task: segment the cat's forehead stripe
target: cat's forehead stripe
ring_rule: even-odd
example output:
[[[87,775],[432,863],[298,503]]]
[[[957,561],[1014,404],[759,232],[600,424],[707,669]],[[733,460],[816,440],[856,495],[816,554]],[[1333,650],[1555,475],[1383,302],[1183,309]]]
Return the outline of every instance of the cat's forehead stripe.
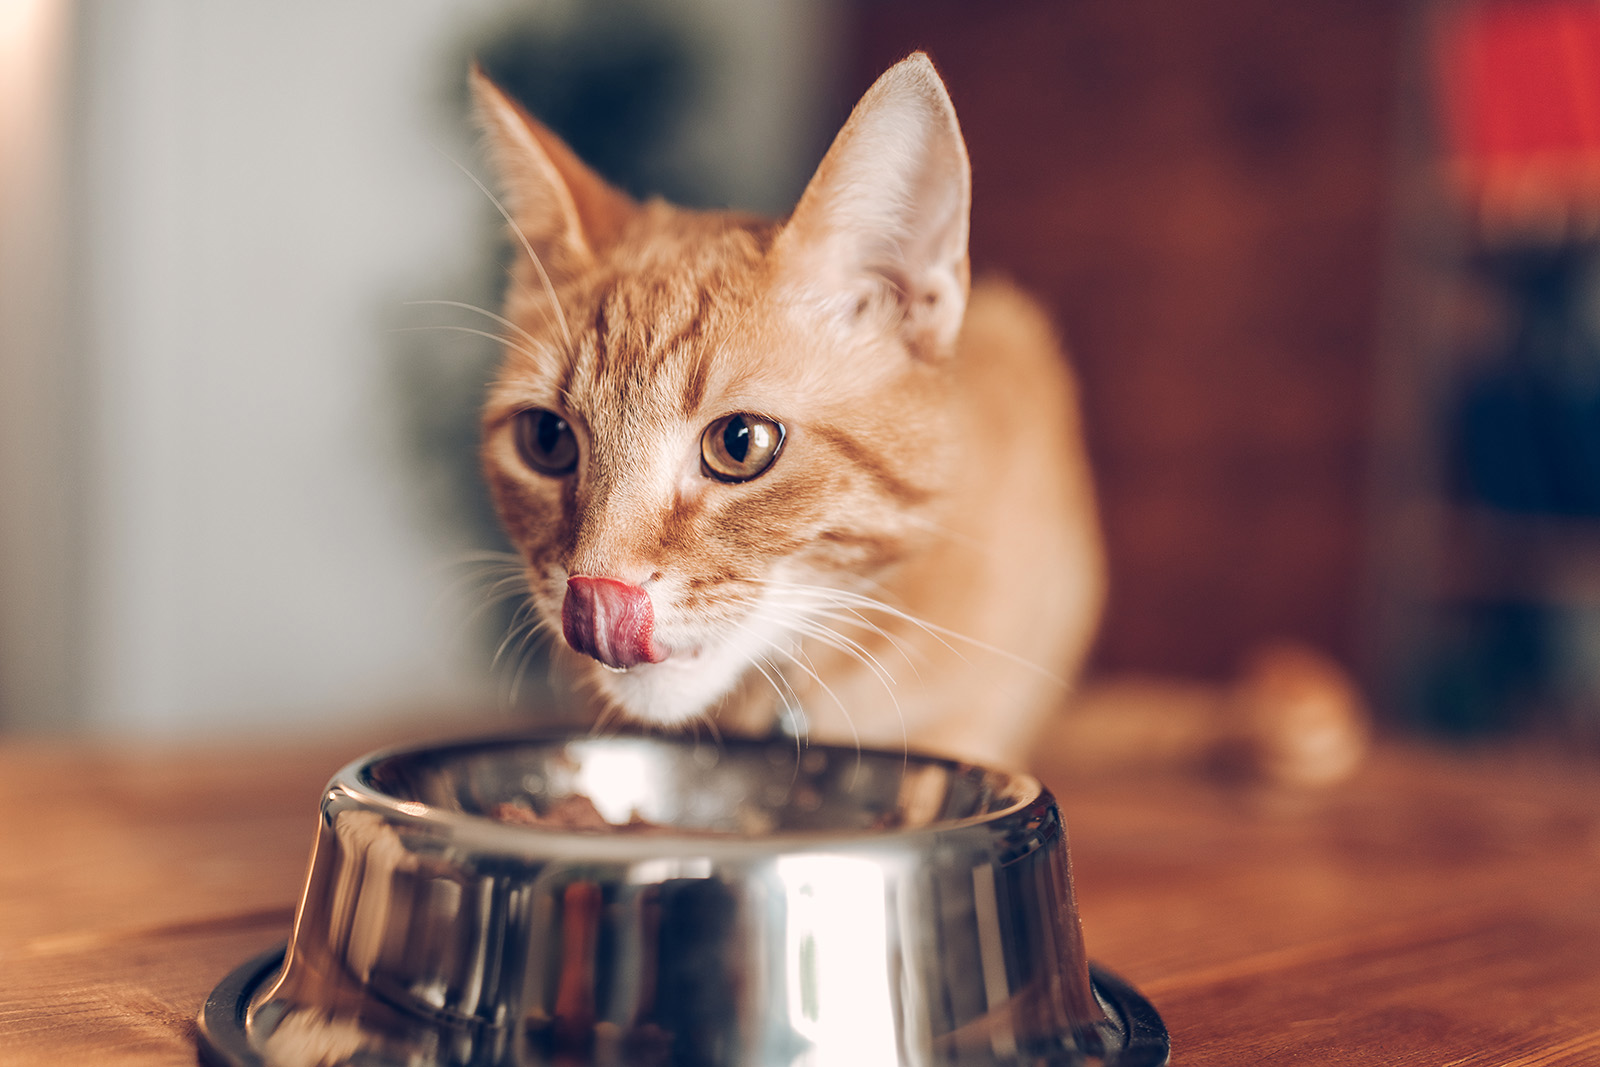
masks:
[[[673,355],[684,353],[702,338],[709,313],[710,301],[706,288],[699,288],[694,295],[694,308],[672,336],[657,346],[657,361],[661,362]]]
[[[562,392],[569,393],[573,390],[632,401],[664,401],[663,391],[678,392],[683,415],[692,415],[704,400],[710,373],[707,344],[713,322],[721,316],[720,302],[712,298],[715,282],[688,276],[665,279],[614,278],[593,297],[594,308],[591,330],[563,369]]]
[[[688,376],[683,388],[681,400],[681,410],[685,417],[690,417],[698,411],[704,400],[709,376],[709,353],[704,347],[693,354],[688,371]]]
[[[605,374],[609,341],[609,325],[607,313],[607,299],[603,296],[596,304],[593,326],[594,343],[593,362],[593,372],[596,378],[602,378]]]

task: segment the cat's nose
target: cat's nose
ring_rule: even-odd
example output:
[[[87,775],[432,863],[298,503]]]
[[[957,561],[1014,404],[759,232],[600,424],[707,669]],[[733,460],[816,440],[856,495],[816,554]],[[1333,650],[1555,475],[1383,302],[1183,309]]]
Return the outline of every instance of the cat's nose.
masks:
[[[649,594],[643,589],[616,579],[602,577],[574,576],[569,578],[562,610],[563,633],[571,647],[611,667],[622,669],[648,662],[662,662],[667,652],[655,642],[653,634],[654,616]]]

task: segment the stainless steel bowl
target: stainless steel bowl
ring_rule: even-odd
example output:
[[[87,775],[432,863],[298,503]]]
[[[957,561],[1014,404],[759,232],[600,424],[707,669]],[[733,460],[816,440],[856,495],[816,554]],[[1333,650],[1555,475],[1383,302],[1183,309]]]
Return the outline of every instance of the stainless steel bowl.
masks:
[[[306,887],[287,949],[246,963],[217,988],[201,1014],[201,1052],[214,1064],[507,1065],[771,1065],[1164,1064],[1168,1039],[1155,1012],[1131,988],[1087,964],[1074,900],[1064,825],[1052,797],[1034,779],[929,757],[779,742],[568,736],[506,738],[375,754],[340,771],[326,789]],[[575,811],[598,829],[550,825]]]

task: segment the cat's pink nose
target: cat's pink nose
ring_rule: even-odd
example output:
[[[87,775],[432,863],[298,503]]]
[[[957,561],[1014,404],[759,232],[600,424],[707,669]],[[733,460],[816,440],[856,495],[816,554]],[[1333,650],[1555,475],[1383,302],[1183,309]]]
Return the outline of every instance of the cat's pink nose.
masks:
[[[612,578],[574,576],[569,578],[562,610],[563,634],[572,648],[614,668],[626,668],[649,662],[661,662],[667,656],[653,638],[653,607],[645,589]]]

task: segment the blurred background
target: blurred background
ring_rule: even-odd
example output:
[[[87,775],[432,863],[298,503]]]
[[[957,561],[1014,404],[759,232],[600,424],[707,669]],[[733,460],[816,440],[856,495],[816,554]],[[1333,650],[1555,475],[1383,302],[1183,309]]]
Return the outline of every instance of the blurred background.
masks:
[[[1112,563],[1112,598],[1095,670],[1223,679],[1261,642],[1289,638],[1323,649],[1357,674],[1389,727],[1471,739],[1517,732],[1591,741],[1600,730],[1600,283],[1592,250],[1600,218],[1600,6],[1577,0],[1421,3],[1368,0],[1022,0],[990,6],[946,0],[352,0],[220,6],[196,0],[0,0],[0,729],[184,736],[326,725],[505,704],[504,611],[488,610],[476,553],[501,549],[474,467],[475,410],[495,356],[480,319],[434,300],[494,306],[503,280],[499,218],[462,167],[481,174],[462,78],[472,55],[618,185],[696,205],[787,211],[853,101],[885,66],[921,46],[947,77],[974,161],[974,269],[1007,273],[1050,303],[1079,366]]]

